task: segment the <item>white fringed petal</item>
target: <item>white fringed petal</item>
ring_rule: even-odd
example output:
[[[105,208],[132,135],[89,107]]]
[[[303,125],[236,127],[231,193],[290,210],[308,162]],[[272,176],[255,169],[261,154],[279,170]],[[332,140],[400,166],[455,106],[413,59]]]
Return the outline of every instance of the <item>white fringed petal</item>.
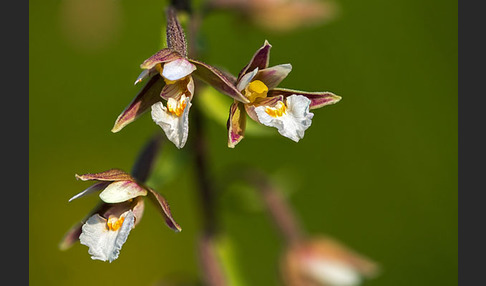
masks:
[[[182,148],[185,144],[187,140],[189,128],[189,121],[188,117],[190,108],[192,104],[188,99],[187,104],[181,116],[177,116],[168,111],[162,102],[158,102],[151,106],[151,110],[152,109],[151,113],[153,121],[162,128],[166,135],[169,140],[174,143],[177,148]]]
[[[320,282],[325,285],[342,286],[356,286],[361,284],[361,278],[357,271],[353,268],[348,265],[338,261],[327,260],[323,259],[309,259],[305,261],[303,268],[307,275]]]
[[[130,210],[121,215],[124,219],[122,226],[116,231],[107,229],[107,220],[98,214],[92,215],[82,227],[82,232],[79,237],[80,243],[89,247],[88,252],[93,260],[99,260],[112,262],[114,260],[118,258],[120,251],[128,236],[130,231],[134,226],[134,213]]]
[[[178,80],[190,74],[195,70],[196,70],[196,66],[187,60],[183,58],[179,58],[181,59],[174,60],[167,63],[163,66],[162,76],[167,79],[173,81]]]
[[[299,95],[291,95],[286,100],[286,111],[282,116],[276,117],[269,115],[266,111],[267,106],[257,106],[255,109],[259,122],[267,126],[273,127],[277,128],[280,134],[296,142],[297,142],[304,137],[305,130],[310,127],[314,114],[309,112],[309,108],[311,101],[306,97]]]

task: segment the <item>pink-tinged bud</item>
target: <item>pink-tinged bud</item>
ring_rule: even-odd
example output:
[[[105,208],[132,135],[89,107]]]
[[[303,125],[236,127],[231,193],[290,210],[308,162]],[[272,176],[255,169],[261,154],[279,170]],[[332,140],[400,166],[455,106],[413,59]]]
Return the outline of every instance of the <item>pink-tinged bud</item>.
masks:
[[[293,244],[288,248],[281,261],[281,269],[284,282],[288,286],[354,286],[361,285],[363,278],[372,278],[377,274],[378,268],[376,264],[368,259],[342,245],[336,241],[328,238],[318,238]]]

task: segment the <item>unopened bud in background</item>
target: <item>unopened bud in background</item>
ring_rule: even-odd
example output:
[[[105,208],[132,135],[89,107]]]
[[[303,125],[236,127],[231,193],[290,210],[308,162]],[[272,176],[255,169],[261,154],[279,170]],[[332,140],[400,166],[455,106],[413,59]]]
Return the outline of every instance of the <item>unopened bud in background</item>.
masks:
[[[288,247],[282,258],[281,265],[282,277],[286,286],[354,286],[361,285],[363,278],[371,278],[377,275],[378,267],[374,262],[351,250],[334,240],[327,238],[315,238],[313,239],[293,244]]]

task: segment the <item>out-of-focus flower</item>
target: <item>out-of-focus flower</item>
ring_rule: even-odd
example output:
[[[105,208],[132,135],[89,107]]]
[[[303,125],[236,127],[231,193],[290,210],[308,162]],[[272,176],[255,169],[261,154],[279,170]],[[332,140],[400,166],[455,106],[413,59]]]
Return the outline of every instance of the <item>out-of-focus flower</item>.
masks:
[[[277,32],[287,32],[302,27],[312,26],[324,23],[335,18],[337,13],[337,5],[334,1],[328,0],[324,1],[314,0],[211,0],[208,5],[213,8],[218,9],[230,10],[241,14],[257,25],[265,29]]]
[[[99,195],[102,202],[89,213],[82,221],[71,228],[65,236],[60,245],[61,250],[67,249],[71,246],[79,239],[80,243],[89,247],[88,251],[92,259],[112,262],[114,260],[118,258],[119,253],[131,230],[140,222],[144,209],[144,202],[143,197],[148,196],[162,214],[167,225],[172,229],[177,232],[181,231],[181,227],[177,224],[173,218],[168,204],[164,197],[157,192],[139,182],[129,174],[119,169],[113,169],[100,173],[80,175],[76,175],[76,178],[83,181],[95,181],[96,183],[78,194],[72,197],[69,201],[79,198],[92,193],[102,191]]]
[[[177,19],[176,11],[169,6],[167,17],[167,48],[162,49],[141,64],[142,72],[135,82],[135,84],[145,79],[151,78],[125,110],[118,117],[111,132],[118,132],[125,126],[133,121],[150,107],[152,118],[163,130],[169,140],[175,144],[177,148],[182,148],[186,143],[189,129],[188,118],[194,91],[194,81],[192,77],[193,73],[220,91],[230,96],[236,100],[246,102],[247,100],[220,71],[204,63],[187,58],[187,47],[183,30]],[[166,99],[166,107],[159,99]]]
[[[231,105],[229,117],[227,124],[229,133],[228,138],[228,146],[232,148],[243,139],[246,122],[245,112],[252,119],[264,125],[277,128],[280,134],[297,142],[304,137],[305,130],[310,127],[312,118],[314,114],[309,112],[310,109],[314,109],[336,103],[342,98],[330,92],[309,92],[279,88],[276,88],[279,84],[290,72],[293,67],[289,64],[282,64],[268,68],[270,50],[271,46],[266,40],[264,45],[255,53],[249,64],[242,69],[236,81],[236,88],[249,100],[249,104],[236,101]]]
[[[123,23],[123,14],[122,5],[119,1],[105,0],[62,0],[57,2],[59,3],[59,15],[60,21],[59,26],[69,44],[76,50],[87,53],[100,52],[107,49],[118,41]]]
[[[281,261],[281,270],[284,281],[287,286],[356,286],[361,284],[364,277],[371,278],[377,274],[378,268],[375,263],[351,250],[332,239],[323,237],[295,243],[290,245],[283,257]]]

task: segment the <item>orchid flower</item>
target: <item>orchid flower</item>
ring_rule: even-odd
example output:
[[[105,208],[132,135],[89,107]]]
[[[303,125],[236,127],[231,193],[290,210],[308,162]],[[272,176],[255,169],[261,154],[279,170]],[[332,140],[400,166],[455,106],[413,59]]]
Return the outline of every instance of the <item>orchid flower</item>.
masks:
[[[282,64],[268,68],[271,45],[266,40],[264,45],[255,53],[250,62],[241,70],[236,81],[236,88],[248,99],[249,103],[235,101],[231,106],[227,125],[229,133],[228,138],[228,146],[233,148],[243,139],[246,122],[245,112],[253,120],[264,125],[277,128],[280,134],[297,142],[304,137],[305,130],[310,127],[314,114],[309,112],[309,110],[336,103],[342,98],[330,92],[308,92],[296,90],[277,88],[280,83],[290,72],[293,67],[289,64]]]
[[[336,241],[329,238],[317,237],[290,245],[282,259],[281,269],[287,286],[305,286],[309,285],[322,286],[357,286],[362,284],[364,278],[370,278],[376,276],[378,271],[378,267],[374,262],[351,250]]]
[[[339,11],[339,6],[332,0],[210,0],[207,5],[214,9],[225,10],[238,13],[258,26],[272,32],[287,32],[295,30],[299,28],[309,27],[328,22],[336,17]]]
[[[223,93],[238,101],[247,102],[246,98],[238,91],[224,74],[215,68],[199,61],[187,58],[187,47],[183,29],[178,21],[175,10],[169,6],[167,17],[167,48],[162,49],[143,62],[140,66],[143,70],[135,82],[135,84],[149,78],[147,83],[116,120],[112,132],[117,132],[137,118],[150,107],[153,121],[162,128],[169,140],[174,143],[177,148],[182,148],[187,141],[189,129],[189,111],[194,93],[194,84],[193,73]],[[161,99],[166,101],[165,107]]]
[[[118,258],[119,253],[131,230],[140,222],[144,209],[144,202],[143,197],[148,196],[162,215],[167,225],[172,229],[177,232],[181,231],[181,227],[177,224],[173,218],[168,204],[163,196],[150,188],[143,185],[130,175],[122,170],[116,169],[113,169],[99,173],[80,175],[76,175],[76,178],[83,181],[95,181],[96,183],[83,191],[72,197],[69,201],[79,198],[92,193],[102,191],[99,195],[102,202],[89,213],[83,220],[72,227],[65,236],[60,245],[61,250],[67,249],[79,240],[81,244],[88,246],[89,248],[88,252],[93,260],[112,261]]]

